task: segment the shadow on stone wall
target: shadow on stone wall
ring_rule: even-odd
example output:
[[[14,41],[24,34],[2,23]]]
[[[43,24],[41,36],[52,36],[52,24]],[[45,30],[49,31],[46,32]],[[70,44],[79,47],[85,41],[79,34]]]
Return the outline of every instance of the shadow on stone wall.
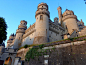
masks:
[[[65,47],[60,48],[62,47],[59,48],[53,48],[46,51],[48,52],[44,52],[44,54],[43,53],[41,57],[40,55],[39,58],[30,59],[29,64],[30,65],[44,65],[44,61],[47,60],[48,60],[48,65],[86,65],[86,41],[84,44],[78,45],[72,45]],[[44,55],[45,53],[45,55],[49,55],[49,57],[47,58],[44,57]]]

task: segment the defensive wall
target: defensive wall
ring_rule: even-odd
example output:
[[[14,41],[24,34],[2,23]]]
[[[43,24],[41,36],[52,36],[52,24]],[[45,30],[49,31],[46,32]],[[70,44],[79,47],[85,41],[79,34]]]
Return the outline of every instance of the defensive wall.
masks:
[[[44,46],[41,50],[40,48],[38,52],[40,52],[40,51],[44,53],[40,53],[42,54],[37,57],[34,57],[34,59],[30,58],[29,62],[26,61],[25,60],[25,64],[27,62],[27,64],[32,65],[47,65],[45,64],[50,65],[86,65],[86,61],[85,63],[86,59],[86,36],[82,37],[76,39],[75,37],[75,39],[71,38],[70,40],[66,40],[55,42],[50,43],[46,44],[44,44]],[[26,48],[23,48],[19,50],[18,49],[17,56],[17,57],[21,57],[21,60],[24,61],[25,59],[26,54],[27,52],[31,47],[29,48],[30,47]],[[34,46],[33,48],[37,48],[37,46]],[[35,50],[34,53],[36,54]]]

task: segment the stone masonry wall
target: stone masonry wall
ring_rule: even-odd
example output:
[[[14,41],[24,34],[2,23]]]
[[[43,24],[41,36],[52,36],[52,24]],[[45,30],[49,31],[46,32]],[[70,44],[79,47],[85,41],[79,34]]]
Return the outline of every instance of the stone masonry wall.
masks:
[[[40,58],[38,59],[39,58],[31,59],[30,58],[29,65],[46,65],[44,62],[46,59],[48,62],[48,64],[47,65],[86,65],[86,42],[84,41],[77,41],[77,42],[64,44],[53,46],[55,47],[47,47],[44,49],[48,49],[46,48],[50,49],[46,51],[48,52],[45,52],[45,55],[49,55],[49,57],[45,58],[44,55],[38,57]]]

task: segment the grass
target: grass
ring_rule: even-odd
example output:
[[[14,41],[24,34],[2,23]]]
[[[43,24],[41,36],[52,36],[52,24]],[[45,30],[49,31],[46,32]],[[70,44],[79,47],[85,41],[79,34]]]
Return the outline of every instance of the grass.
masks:
[[[45,43],[42,44],[48,44],[55,43],[68,40],[71,40],[72,43],[73,40],[77,40],[79,38],[86,37],[86,35],[84,36],[76,37],[68,39],[65,39],[57,41]],[[19,50],[23,48],[26,48],[35,46],[42,45],[40,44],[33,44],[31,45],[27,45],[27,47],[24,46],[19,48]],[[81,41],[86,40],[86,39],[82,39],[84,40],[78,40]]]

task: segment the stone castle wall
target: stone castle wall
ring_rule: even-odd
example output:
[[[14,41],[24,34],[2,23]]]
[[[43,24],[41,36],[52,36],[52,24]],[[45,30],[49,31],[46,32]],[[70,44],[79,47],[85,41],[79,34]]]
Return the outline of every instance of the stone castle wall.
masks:
[[[46,64],[51,65],[86,65],[86,61],[85,63],[86,59],[86,42],[84,41],[78,41],[76,42],[72,43],[74,42],[71,43],[63,44],[52,47],[47,47],[44,49],[49,49],[51,50],[47,50],[46,54],[41,56],[39,56],[39,61],[37,58],[33,59],[30,60],[29,65],[37,65],[35,64],[40,65],[44,65],[45,64],[44,61],[46,60],[49,62]],[[45,55],[49,55],[49,57],[44,57]],[[54,48],[56,49],[53,49]]]

